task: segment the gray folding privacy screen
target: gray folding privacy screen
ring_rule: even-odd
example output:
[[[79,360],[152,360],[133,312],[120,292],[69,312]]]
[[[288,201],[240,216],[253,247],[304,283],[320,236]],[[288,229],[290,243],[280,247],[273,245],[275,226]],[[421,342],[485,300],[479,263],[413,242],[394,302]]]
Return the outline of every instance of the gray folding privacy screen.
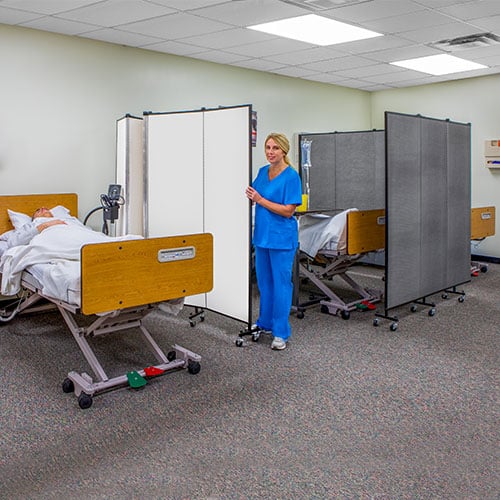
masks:
[[[470,125],[443,120],[387,112],[385,116],[386,148],[386,289],[385,297],[386,310],[458,285],[470,281]]]
[[[299,135],[301,146],[307,144],[310,151],[309,156],[303,147],[301,148],[300,171],[304,186],[304,192],[308,194],[309,210],[342,210],[350,208],[357,208],[361,210],[376,209],[382,208],[385,202],[384,183],[385,176],[384,131],[361,131],[357,132],[337,132]]]
[[[339,132],[299,135],[300,149],[300,169],[305,191],[309,196],[309,210],[334,211],[355,208],[362,210],[386,209],[385,276],[385,310],[391,309],[466,282],[470,280],[470,125],[443,120],[386,112],[384,131]]]
[[[251,181],[251,105],[190,111],[144,114],[142,133],[144,137],[143,189],[144,195],[144,236],[149,237],[202,233],[212,233],[214,245],[214,286],[211,292],[186,298],[186,304],[211,310],[248,323],[251,319],[250,276],[251,211],[249,202],[244,194],[245,188]]]

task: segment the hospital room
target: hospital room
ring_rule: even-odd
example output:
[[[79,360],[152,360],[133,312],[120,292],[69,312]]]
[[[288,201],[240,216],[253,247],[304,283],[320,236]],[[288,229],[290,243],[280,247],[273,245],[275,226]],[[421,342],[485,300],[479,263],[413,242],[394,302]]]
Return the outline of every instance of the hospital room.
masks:
[[[500,494],[498,445],[500,238],[496,212],[500,197],[500,2],[489,0],[0,0],[0,408],[0,497],[19,499],[166,499],[170,500],[281,499],[498,499]]]

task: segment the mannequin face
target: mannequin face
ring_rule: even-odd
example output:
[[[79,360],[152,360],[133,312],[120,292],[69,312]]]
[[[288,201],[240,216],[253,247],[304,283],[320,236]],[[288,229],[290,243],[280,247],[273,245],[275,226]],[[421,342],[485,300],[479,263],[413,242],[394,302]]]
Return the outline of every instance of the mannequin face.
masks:
[[[41,207],[35,211],[33,215],[33,220],[34,218],[43,217],[53,217],[52,212],[51,214],[50,210],[45,207]]]

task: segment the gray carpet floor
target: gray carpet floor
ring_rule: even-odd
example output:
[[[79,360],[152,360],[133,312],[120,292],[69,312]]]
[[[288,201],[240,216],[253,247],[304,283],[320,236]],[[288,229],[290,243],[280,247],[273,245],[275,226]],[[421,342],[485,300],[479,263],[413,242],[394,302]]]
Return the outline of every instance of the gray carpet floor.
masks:
[[[145,319],[146,326],[164,350],[177,343],[201,355],[202,370],[196,376],[183,369],[152,380],[141,390],[125,388],[95,397],[91,409],[81,410],[74,395],[62,393],[61,383],[70,370],[90,371],[60,315],[54,312],[18,317],[0,327],[0,499],[208,499],[500,499],[499,466],[498,355],[500,323],[500,265],[490,264],[489,270],[462,286],[467,298],[460,304],[454,295],[446,300],[436,295],[436,315],[430,318],[424,306],[412,314],[407,306],[397,311],[400,326],[394,333],[386,320],[374,328],[372,311],[353,311],[349,320],[321,313],[318,307],[307,310],[303,320],[291,315],[293,337],[286,351],[271,351],[269,335],[236,348],[235,341],[244,324],[206,310],[205,320],[191,327],[187,318],[193,309],[186,306],[176,318],[155,312]],[[139,345],[134,331],[95,339],[92,345],[111,376],[149,365],[153,359]],[[360,265],[353,270],[366,285],[383,287],[378,269]]]

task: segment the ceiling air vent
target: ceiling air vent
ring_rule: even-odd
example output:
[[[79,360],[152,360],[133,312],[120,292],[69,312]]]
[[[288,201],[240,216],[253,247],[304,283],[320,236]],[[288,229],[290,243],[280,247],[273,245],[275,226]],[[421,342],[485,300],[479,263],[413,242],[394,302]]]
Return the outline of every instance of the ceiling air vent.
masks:
[[[459,37],[452,39],[447,39],[431,43],[430,46],[446,51],[450,52],[474,48],[486,47],[494,45],[500,44],[500,37],[492,33],[478,33]]]
[[[304,8],[313,11],[318,11],[330,9],[351,5],[365,3],[373,1],[374,0],[281,0],[282,2]]]

